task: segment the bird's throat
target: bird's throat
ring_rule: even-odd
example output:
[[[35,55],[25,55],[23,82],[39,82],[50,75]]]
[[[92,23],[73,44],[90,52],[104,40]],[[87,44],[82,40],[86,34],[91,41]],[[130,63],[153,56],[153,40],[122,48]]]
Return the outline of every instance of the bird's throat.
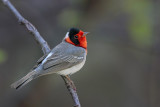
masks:
[[[79,44],[77,45],[72,42],[68,36],[65,40],[67,42],[73,45],[84,48],[85,49],[87,49],[87,42],[86,37],[82,38],[79,40]]]

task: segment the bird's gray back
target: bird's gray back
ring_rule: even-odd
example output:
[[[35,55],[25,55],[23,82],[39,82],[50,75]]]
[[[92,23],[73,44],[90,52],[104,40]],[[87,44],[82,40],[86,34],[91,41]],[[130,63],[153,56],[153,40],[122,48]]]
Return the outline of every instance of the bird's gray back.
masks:
[[[55,72],[55,73],[62,70],[69,68],[78,64],[82,62],[83,62],[84,59],[86,59],[86,53],[84,48],[75,46],[64,41],[58,45],[54,48],[53,49],[48,55],[42,62],[41,66],[43,70],[40,72],[43,74],[47,74]]]

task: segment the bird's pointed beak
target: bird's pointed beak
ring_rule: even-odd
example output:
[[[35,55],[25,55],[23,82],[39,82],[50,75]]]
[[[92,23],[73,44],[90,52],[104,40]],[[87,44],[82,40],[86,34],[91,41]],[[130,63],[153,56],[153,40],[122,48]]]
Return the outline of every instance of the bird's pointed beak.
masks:
[[[88,35],[90,32],[84,32],[83,35],[83,37]]]

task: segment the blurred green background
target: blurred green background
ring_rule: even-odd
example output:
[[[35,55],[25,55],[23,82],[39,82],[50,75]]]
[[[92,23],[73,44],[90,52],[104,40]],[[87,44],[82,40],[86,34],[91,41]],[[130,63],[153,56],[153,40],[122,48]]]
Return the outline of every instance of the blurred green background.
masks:
[[[160,29],[160,0],[18,0],[14,1],[12,0],[13,3],[23,16],[34,24],[42,35],[52,48],[62,41],[62,39],[70,27],[77,27],[85,31],[91,32],[87,38],[88,40],[88,54],[86,63],[82,70],[71,76],[77,87],[78,94],[81,102],[82,107],[160,107]],[[18,24],[17,20],[7,7],[6,8],[0,1],[0,107],[72,107],[73,102],[60,76],[56,75],[52,75],[44,76],[33,81],[20,90],[16,91],[10,88],[10,84],[27,74],[39,58],[43,55],[40,46],[38,46],[33,38],[24,27]]]

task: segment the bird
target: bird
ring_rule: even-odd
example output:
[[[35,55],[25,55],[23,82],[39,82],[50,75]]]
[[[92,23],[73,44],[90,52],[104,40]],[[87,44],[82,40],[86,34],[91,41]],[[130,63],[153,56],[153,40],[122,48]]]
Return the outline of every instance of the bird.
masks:
[[[31,81],[41,76],[55,73],[64,76],[69,79],[68,77],[73,74],[80,70],[84,65],[86,60],[87,52],[87,42],[86,35],[90,34],[88,33],[90,32],[84,32],[81,30],[77,28],[70,28],[68,32],[66,34],[61,43],[56,46],[47,54],[41,57],[37,62],[37,63],[31,70],[28,74],[19,80],[11,84],[11,88],[19,89],[21,88]]]

